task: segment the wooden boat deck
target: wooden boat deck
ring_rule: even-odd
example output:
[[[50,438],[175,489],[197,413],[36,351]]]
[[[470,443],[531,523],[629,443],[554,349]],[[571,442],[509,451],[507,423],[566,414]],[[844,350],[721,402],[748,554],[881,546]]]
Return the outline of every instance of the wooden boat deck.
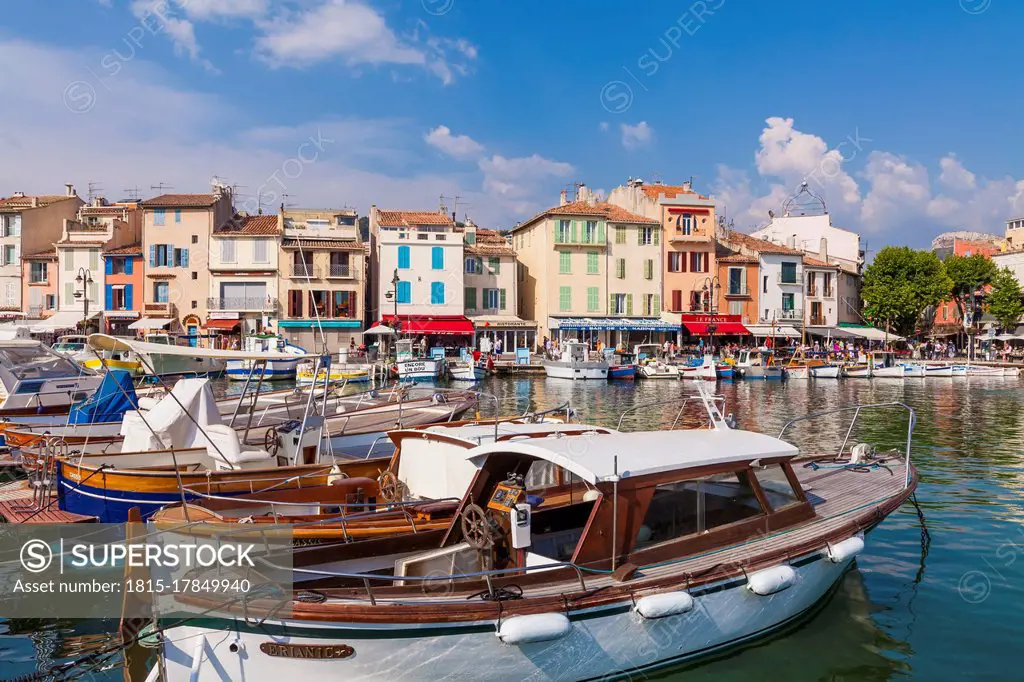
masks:
[[[19,485],[15,486],[9,485],[0,490],[0,519],[7,523],[42,524],[71,524],[97,522],[96,517],[82,515],[58,509],[56,498],[52,497],[49,503],[41,511],[33,506],[33,491],[28,485],[28,481],[18,481]]]
[[[900,495],[904,488],[906,472],[903,455],[895,452],[885,456],[878,466],[870,465],[863,471],[838,468],[820,458],[822,468],[815,470],[810,466],[816,457],[804,457],[794,461],[794,468],[803,487],[815,508],[816,517],[803,524],[741,540],[738,544],[703,553],[681,561],[668,562],[639,570],[625,584],[607,572],[583,573],[587,593],[595,593],[605,589],[668,579],[686,583],[702,581],[711,576],[723,577],[741,571],[759,570],[825,548],[828,542],[838,542],[865,528],[870,528],[901,502]],[[435,605],[446,600],[465,603],[466,591],[459,586],[449,594],[425,593],[404,593],[400,596],[384,582],[375,582],[374,591],[379,601],[395,600],[405,604],[430,603]],[[551,598],[563,599],[581,591],[579,579],[569,578],[526,588],[523,597],[530,601]],[[365,590],[360,597],[358,590],[326,590],[335,602],[365,601]],[[514,577],[500,581],[517,582]]]

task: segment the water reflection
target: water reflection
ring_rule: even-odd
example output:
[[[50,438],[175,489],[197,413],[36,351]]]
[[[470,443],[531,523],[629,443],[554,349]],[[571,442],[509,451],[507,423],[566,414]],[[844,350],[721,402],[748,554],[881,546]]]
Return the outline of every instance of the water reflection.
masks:
[[[1017,616],[1024,605],[1024,413],[1020,380],[995,378],[903,380],[867,380],[722,383],[718,387],[740,427],[776,435],[790,418],[856,403],[903,402],[913,407],[919,415],[912,458],[923,476],[917,495],[932,537],[923,574],[922,541],[917,512],[909,505],[894,514],[869,536],[866,551],[818,613],[787,634],[715,662],[660,675],[662,679],[711,680],[882,680],[900,677],[929,680],[959,678],[963,670],[978,678],[1003,679],[1019,677],[1015,652],[1024,635],[1024,622]],[[686,396],[695,394],[695,387],[685,382],[600,383],[514,377],[488,379],[479,388],[496,396],[501,415],[548,409],[569,401],[584,420],[614,428],[622,411],[637,405],[655,402],[667,403],[632,413],[622,425],[625,430],[667,428]],[[0,621],[0,678],[35,672],[37,659],[62,660],[106,643],[113,623]],[[904,448],[906,419],[895,413],[865,411],[850,441],[869,440],[885,448]],[[845,437],[848,419],[810,421],[793,430],[792,438],[805,452],[833,453]],[[94,679],[121,680],[118,670]],[[239,392],[238,385],[217,387],[223,392]],[[491,414],[496,409],[485,400],[481,412]]]

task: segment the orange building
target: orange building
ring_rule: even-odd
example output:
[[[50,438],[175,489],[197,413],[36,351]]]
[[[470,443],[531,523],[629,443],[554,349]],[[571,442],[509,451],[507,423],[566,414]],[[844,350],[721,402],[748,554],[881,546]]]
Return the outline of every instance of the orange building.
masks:
[[[717,304],[717,310],[722,313],[740,316],[740,321],[745,324],[757,323],[759,318],[759,301],[757,284],[759,280],[759,261],[757,257],[730,250],[719,243],[716,253],[717,274],[720,285]]]
[[[25,303],[25,311],[27,318],[33,320],[44,319],[51,316],[57,310],[57,299],[58,259],[56,248],[52,246],[49,249],[35,253],[23,254],[22,259],[22,299]]]
[[[980,254],[989,258],[1000,251],[993,236],[991,239],[973,239],[953,234],[946,234],[936,238],[933,242],[933,252],[942,260],[954,255],[964,257]],[[949,300],[937,305],[933,322],[933,331],[938,334],[948,334],[961,332],[963,328],[963,320],[955,301]]]
[[[130,325],[140,318],[143,303],[144,271],[143,250],[140,242],[125,246],[109,247],[103,252],[104,272],[103,316],[105,333],[122,336],[131,336]]]

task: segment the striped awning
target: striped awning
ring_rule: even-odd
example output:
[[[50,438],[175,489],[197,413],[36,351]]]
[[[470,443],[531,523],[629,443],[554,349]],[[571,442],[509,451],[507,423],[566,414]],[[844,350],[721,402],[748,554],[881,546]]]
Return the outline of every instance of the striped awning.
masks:
[[[673,332],[679,330],[679,325],[670,323],[658,318],[556,318],[557,328],[564,330],[619,331],[668,331]]]

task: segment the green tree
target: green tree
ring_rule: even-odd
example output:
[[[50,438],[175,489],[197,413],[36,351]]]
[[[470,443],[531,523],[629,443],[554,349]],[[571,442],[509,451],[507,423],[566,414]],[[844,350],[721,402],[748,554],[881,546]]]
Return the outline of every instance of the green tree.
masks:
[[[942,262],[931,252],[917,251],[907,247],[885,247],[879,251],[873,262],[863,273],[862,295],[865,305],[864,315],[874,323],[883,326],[888,325],[900,334],[912,335],[923,312],[930,306],[935,306],[949,297],[953,283]]]
[[[993,315],[1007,332],[1012,333],[1024,312],[1024,295],[1018,282],[1011,271],[1007,267],[997,271],[991,282],[992,288],[986,298],[986,306],[989,313]]]
[[[976,254],[969,256],[950,256],[944,262],[946,272],[952,281],[951,294],[952,299],[956,304],[962,319],[966,319],[965,312],[972,300],[973,294],[992,282],[998,271],[997,267],[992,260],[981,254]]]

